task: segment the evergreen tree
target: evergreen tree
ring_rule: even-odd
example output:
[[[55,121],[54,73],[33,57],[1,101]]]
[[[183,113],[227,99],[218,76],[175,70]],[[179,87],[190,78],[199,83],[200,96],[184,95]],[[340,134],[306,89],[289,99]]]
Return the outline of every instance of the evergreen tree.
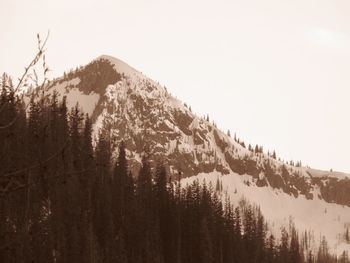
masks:
[[[291,263],[289,251],[289,236],[287,230],[284,228],[282,228],[281,233],[281,239],[279,247],[278,255],[278,259],[280,262]]]
[[[346,231],[344,237],[346,242],[349,243],[350,242],[349,229],[347,226]]]
[[[208,227],[208,223],[206,218],[204,218],[201,220],[200,227],[200,248],[201,256],[200,258],[202,263],[212,263],[213,261],[213,246],[211,238]]]
[[[273,159],[276,159],[276,153],[277,152],[273,151],[272,156]]]
[[[271,262],[271,263],[275,262],[276,253],[275,246],[275,238],[273,234],[270,234],[270,235],[267,242],[267,254],[266,259],[267,257],[267,262]]]
[[[301,252],[300,254],[299,240],[298,235],[295,228],[294,229],[294,225],[291,229],[291,233],[290,248],[290,254],[291,262],[296,263],[301,263],[302,261]]]

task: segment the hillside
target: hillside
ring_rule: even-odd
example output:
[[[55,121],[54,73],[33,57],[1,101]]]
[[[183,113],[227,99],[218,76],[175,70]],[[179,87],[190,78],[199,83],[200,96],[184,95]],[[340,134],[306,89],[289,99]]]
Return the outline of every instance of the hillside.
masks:
[[[227,135],[206,119],[193,113],[190,108],[170,94],[167,89],[120,60],[109,56],[101,56],[87,65],[71,71],[63,76],[50,82],[48,92],[58,91],[60,97],[67,96],[68,107],[72,107],[78,102],[83,111],[91,116],[93,124],[94,134],[96,138],[101,128],[107,128],[116,147],[122,139],[126,142],[127,154],[132,172],[136,175],[141,163],[141,154],[146,149],[150,152],[153,162],[161,161],[165,164],[168,171],[181,176],[185,183],[197,178],[213,182],[220,178],[230,197],[237,202],[243,198],[260,206],[264,215],[276,229],[289,223],[289,218],[293,219],[300,231],[313,231],[316,244],[320,240],[320,236],[325,235],[334,251],[350,250],[350,246],[346,244],[343,235],[350,222],[350,176],[342,173],[321,171],[314,169],[284,163],[254,147],[246,147],[242,142]],[[118,156],[115,148],[114,157]]]

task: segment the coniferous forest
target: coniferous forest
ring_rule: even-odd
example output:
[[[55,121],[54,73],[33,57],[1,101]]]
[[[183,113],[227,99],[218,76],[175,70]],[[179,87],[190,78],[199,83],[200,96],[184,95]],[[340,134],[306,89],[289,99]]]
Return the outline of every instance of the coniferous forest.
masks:
[[[9,263],[16,262],[45,263],[49,262],[138,263],[227,263],[239,262],[254,263],[349,262],[345,253],[340,257],[331,256],[325,239],[317,251],[312,251],[293,226],[282,230],[279,239],[271,234],[263,217],[258,208],[251,205],[232,204],[220,187],[195,182],[188,186],[180,186],[178,174],[167,174],[164,165],[153,163],[148,153],[144,153],[139,174],[131,174],[128,170],[126,151],[127,145],[120,143],[117,158],[112,155],[112,142],[107,129],[100,131],[98,140],[94,143],[92,132],[92,124],[88,116],[83,114],[77,106],[71,109],[67,108],[65,98],[59,100],[57,94],[33,96],[27,107],[22,99],[16,96],[11,79],[4,74],[1,84],[0,105],[0,262]]]

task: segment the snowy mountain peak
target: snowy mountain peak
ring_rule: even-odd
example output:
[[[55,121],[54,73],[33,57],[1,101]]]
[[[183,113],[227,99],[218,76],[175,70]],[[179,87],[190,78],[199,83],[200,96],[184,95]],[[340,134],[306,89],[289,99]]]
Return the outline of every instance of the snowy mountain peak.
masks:
[[[114,67],[114,68],[116,71],[129,77],[134,77],[136,76],[141,78],[144,77],[141,72],[140,72],[129,65],[123,61],[117,58],[107,55],[102,55],[95,59],[96,60],[106,60],[110,62]]]
[[[55,90],[62,96],[66,96],[68,107],[72,107],[78,102],[83,111],[90,115],[94,125],[94,132],[96,139],[100,129],[107,128],[114,146],[118,145],[121,140],[125,140],[130,169],[136,176],[140,166],[142,154],[145,148],[149,149],[153,162],[162,161],[170,172],[191,181],[189,177],[205,179],[212,182],[218,178],[227,183],[224,188],[234,193],[234,198],[245,198],[259,204],[266,215],[278,206],[281,210],[280,218],[270,217],[272,221],[287,224],[291,211],[300,211],[295,216],[295,221],[305,230],[322,231],[322,223],[312,224],[316,219],[325,218],[324,211],[334,211],[334,216],[329,213],[326,224],[334,224],[337,234],[326,233],[331,243],[337,245],[343,242],[338,237],[346,224],[350,224],[350,183],[349,176],[339,173],[319,171],[298,165],[291,165],[278,160],[275,156],[266,154],[259,150],[246,147],[243,142],[232,138],[207,120],[192,113],[190,108],[174,97],[162,86],[119,59],[104,55],[86,65],[68,73],[64,77],[51,82],[49,90]],[[312,210],[317,212],[309,223],[302,214]],[[349,215],[348,218],[339,218],[338,214]],[[114,158],[118,150],[114,147]],[[259,193],[254,197],[251,192]],[[335,224],[335,215],[339,219]]]
[[[252,148],[248,149],[242,142],[235,140],[215,127],[215,125],[204,118],[197,116],[191,112],[190,108],[168,93],[165,87],[161,86],[121,60],[107,55],[102,55],[87,65],[69,73],[62,78],[52,82],[50,89],[55,90],[62,96],[66,95],[69,108],[79,102],[83,111],[88,113],[92,118],[96,135],[100,129],[108,124],[114,141],[126,140],[132,169],[136,172],[140,164],[139,156],[147,143],[150,150],[156,159],[162,158],[168,165],[169,170],[181,173],[184,177],[216,171],[224,174],[237,173],[242,175],[247,174],[253,177],[253,183],[260,187],[267,186],[278,189],[295,196],[303,195],[310,199],[315,198],[315,190],[324,187],[324,179],[336,183],[342,178],[333,172],[323,173],[307,168],[284,163],[271,156]],[[325,191],[321,196],[335,202],[350,205],[350,199],[331,195]]]

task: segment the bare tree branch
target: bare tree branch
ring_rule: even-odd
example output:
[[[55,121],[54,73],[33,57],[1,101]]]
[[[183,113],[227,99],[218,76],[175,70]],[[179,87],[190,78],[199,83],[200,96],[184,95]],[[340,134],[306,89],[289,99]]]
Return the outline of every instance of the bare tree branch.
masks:
[[[47,41],[49,37],[50,32],[48,31],[46,38],[42,45],[41,46],[41,41],[40,36],[41,35],[37,34],[38,47],[38,51],[33,59],[27,67],[25,67],[25,70],[18,83],[14,91],[17,92],[21,86],[28,73],[31,68],[37,64],[40,59],[44,54]]]
[[[34,80],[37,88],[38,86],[41,90],[42,89],[46,83],[47,79],[46,75],[49,70],[47,66],[46,65],[45,57],[44,52],[45,54],[46,49],[45,49],[47,41],[49,37],[49,30],[48,32],[44,42],[41,45],[41,40],[39,34],[37,34],[38,44],[38,50],[35,56],[27,67],[26,66],[24,72],[22,75],[19,79],[19,80],[14,91],[15,95],[17,93],[22,85],[26,80],[26,79],[31,78],[29,71],[39,62],[40,58],[43,58],[43,61],[44,79],[41,85],[38,84],[38,77],[36,72],[34,68],[33,70],[36,80]],[[18,118],[18,116],[17,116],[7,124],[0,126],[0,129],[4,129],[8,128],[14,124]],[[0,113],[4,110],[6,103],[4,103],[0,108]]]

